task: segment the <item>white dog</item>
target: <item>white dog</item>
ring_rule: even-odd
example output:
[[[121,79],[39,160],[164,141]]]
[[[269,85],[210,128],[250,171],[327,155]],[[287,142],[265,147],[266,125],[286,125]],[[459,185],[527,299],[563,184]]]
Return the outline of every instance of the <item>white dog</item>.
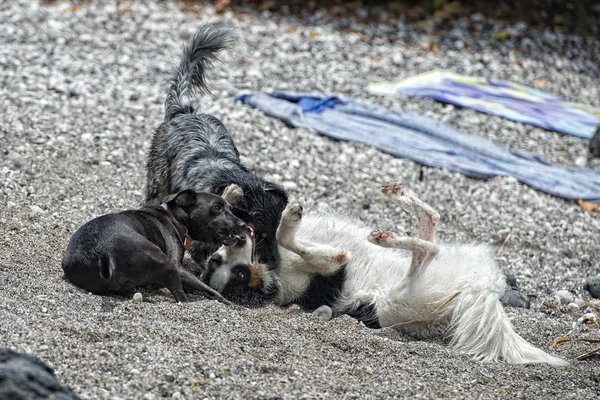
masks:
[[[544,363],[566,366],[566,361],[546,353],[530,344],[515,332],[499,301],[505,290],[505,278],[496,265],[491,249],[484,245],[470,245],[434,243],[434,234],[440,215],[401,185],[387,184],[382,187],[384,193],[399,203],[404,210],[417,216],[419,223],[419,237],[399,237],[390,232],[372,231],[360,221],[333,214],[309,214],[303,217],[301,204],[292,201],[284,211],[277,233],[281,261],[276,270],[271,270],[253,260],[253,236],[250,232],[246,241],[230,247],[223,247],[212,256],[203,275],[204,282],[233,300],[261,297],[272,297],[280,305],[296,303],[311,310],[326,304],[336,313],[347,314],[365,322],[370,327],[392,327],[421,339],[444,335],[449,337],[454,348],[485,361],[503,360],[512,363]]]

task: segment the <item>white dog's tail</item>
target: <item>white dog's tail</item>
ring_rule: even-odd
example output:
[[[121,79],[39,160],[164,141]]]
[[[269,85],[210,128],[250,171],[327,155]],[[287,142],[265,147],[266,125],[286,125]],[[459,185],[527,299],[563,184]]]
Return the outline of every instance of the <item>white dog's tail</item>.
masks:
[[[461,292],[453,302],[455,302],[452,320],[452,345],[458,350],[474,356],[477,360],[486,361],[503,360],[510,363],[545,363],[558,366],[568,365],[565,360],[548,354],[532,345],[516,333],[499,300],[499,293],[488,287],[468,288]]]

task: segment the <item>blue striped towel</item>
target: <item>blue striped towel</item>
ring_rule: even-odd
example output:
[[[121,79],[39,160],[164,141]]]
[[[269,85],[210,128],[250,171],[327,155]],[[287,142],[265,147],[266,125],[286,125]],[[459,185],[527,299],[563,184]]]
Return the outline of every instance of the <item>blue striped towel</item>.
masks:
[[[536,189],[566,199],[581,199],[600,203],[600,171],[573,167],[565,167],[548,163],[539,157],[528,153],[512,152],[490,140],[460,131],[440,121],[424,116],[398,111],[392,111],[380,106],[347,98],[321,94],[275,92],[270,94],[260,93],[239,96],[235,99],[255,107],[296,127],[311,128],[324,135],[341,140],[353,141],[374,146],[394,156],[410,159],[427,166],[445,168],[475,178],[491,178],[497,176],[511,176]]]

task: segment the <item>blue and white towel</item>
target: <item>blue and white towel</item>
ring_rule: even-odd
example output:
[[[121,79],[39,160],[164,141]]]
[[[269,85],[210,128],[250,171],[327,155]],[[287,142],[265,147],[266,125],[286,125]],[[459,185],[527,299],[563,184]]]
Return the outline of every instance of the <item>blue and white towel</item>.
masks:
[[[380,94],[408,95],[426,97],[491,114],[539,127],[585,138],[591,138],[594,132],[600,125],[600,108],[561,99],[530,87],[507,81],[463,76],[449,71],[439,70],[434,70],[396,82],[382,82],[370,84],[367,88],[370,92]]]
[[[400,111],[394,111],[375,105],[348,98],[319,94],[274,92],[270,94],[263,93],[242,95],[236,98],[296,127],[311,128],[322,134],[338,139],[358,142],[374,146],[394,156],[410,159],[427,166],[446,168],[474,178],[491,178],[497,176],[511,176],[532,187],[547,193],[567,199],[581,199],[600,203],[600,171],[551,164],[532,154],[513,152],[487,139],[460,131],[440,121],[427,117]]]

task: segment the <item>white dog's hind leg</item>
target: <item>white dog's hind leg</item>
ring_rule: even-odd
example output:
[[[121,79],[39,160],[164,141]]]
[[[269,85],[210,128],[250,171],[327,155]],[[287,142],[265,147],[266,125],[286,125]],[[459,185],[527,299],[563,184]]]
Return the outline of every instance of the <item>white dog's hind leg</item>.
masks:
[[[299,203],[291,201],[283,211],[280,224],[277,231],[276,236],[279,245],[288,250],[300,256],[309,265],[305,265],[306,272],[327,275],[334,273],[337,271],[350,260],[350,256],[349,252],[326,245],[304,241],[296,238],[296,234],[301,222],[303,209]]]
[[[431,262],[439,252],[439,248],[433,241],[436,227],[439,221],[439,214],[431,207],[416,197],[414,193],[405,188],[401,185],[390,183],[383,185],[382,191],[396,200],[404,210],[417,216],[419,227],[419,234],[417,238],[405,237],[396,237],[392,232],[376,231],[372,232],[369,238],[369,241],[382,247],[399,248],[410,251],[412,254],[411,265],[404,281],[397,290],[402,291],[412,283],[417,277],[423,274]]]
[[[417,217],[419,225],[419,238],[433,243],[435,231],[440,219],[439,214],[431,207],[417,197],[415,193],[403,187],[403,185],[390,183],[385,183],[382,188],[382,192],[396,200],[405,211],[413,214]]]

